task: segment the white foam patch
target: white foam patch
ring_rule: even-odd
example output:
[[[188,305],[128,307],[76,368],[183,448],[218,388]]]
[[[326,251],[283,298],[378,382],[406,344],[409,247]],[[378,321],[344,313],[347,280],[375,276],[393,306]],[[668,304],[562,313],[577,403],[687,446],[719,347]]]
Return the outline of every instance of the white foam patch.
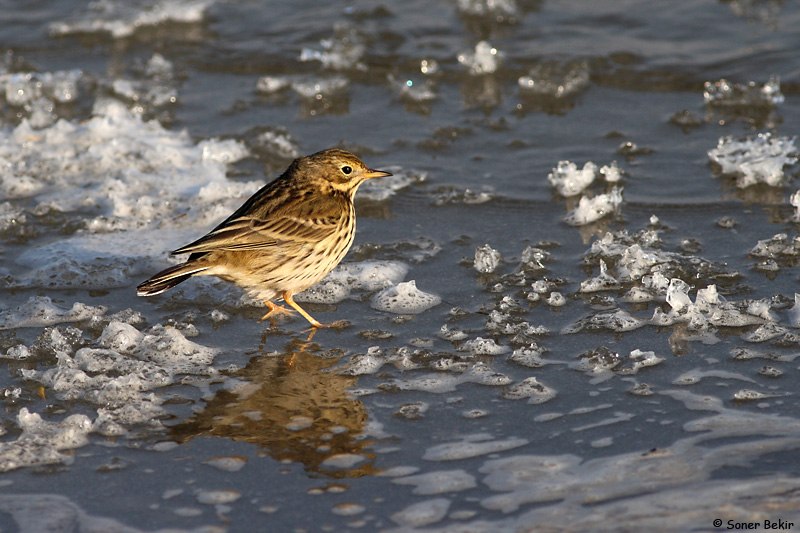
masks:
[[[27,493],[23,494],[0,494],[0,511],[7,515],[16,525],[13,530],[24,532],[44,532],[71,531],[77,533],[104,532],[129,533],[144,533],[143,531],[110,518],[89,515],[76,504],[65,496],[54,494],[46,494]],[[189,533],[184,530],[174,529],[175,533]]]
[[[353,356],[345,367],[337,371],[343,375],[350,375],[354,376],[361,375],[375,374],[388,361],[379,353],[368,353],[366,354],[358,354]],[[371,347],[370,352],[373,352]]]
[[[238,456],[221,456],[212,458],[204,462],[204,463],[226,472],[239,472],[247,463],[247,458]]]
[[[368,260],[355,263],[346,263],[338,265],[321,281],[295,297],[295,301],[331,304],[337,303],[349,298],[354,291],[361,292],[371,292],[382,289],[389,289],[403,280],[408,271],[408,265],[398,261],[380,261]]]
[[[636,317],[621,309],[597,312],[566,327],[563,332],[606,329],[624,332],[646,325],[669,326],[680,323],[688,327],[680,333],[684,340],[698,340],[708,343],[719,342],[715,334],[718,327],[735,327],[758,326],[755,330],[744,333],[743,338],[749,342],[761,342],[790,334],[786,328],[778,323],[779,314],[772,307],[780,305],[774,299],[729,301],[719,294],[714,283],[698,290],[694,300],[691,294],[692,289],[683,279],[710,278],[729,279],[732,274],[724,264],[711,263],[703,258],[659,250],[654,245],[660,242],[657,230],[650,229],[637,233],[635,240],[625,232],[608,233],[601,239],[594,241],[587,255],[600,264],[601,274],[596,278],[591,278],[583,283],[584,290],[635,283],[622,299],[628,302],[667,302],[668,308],[656,307],[650,320]],[[757,257],[790,257],[797,252],[796,242],[782,233],[760,242],[749,253]],[[604,264],[613,266],[604,268]]]
[[[424,501],[410,505],[402,510],[391,515],[392,520],[402,526],[411,527],[419,527],[433,524],[439,522],[446,516],[450,506],[450,500],[443,497]]]
[[[53,303],[51,298],[44,296],[34,296],[13,310],[0,311],[0,330],[14,329],[28,327],[42,327],[67,322],[85,321],[104,314],[106,310],[104,306],[96,307],[90,306],[80,302],[75,302],[69,310]]]
[[[764,324],[776,320],[768,302],[755,301],[729,302],[719,295],[715,285],[711,285],[703,289],[698,290],[695,302],[690,301],[689,293],[690,287],[680,279],[672,279],[667,290],[667,302],[671,308],[666,314],[657,308],[650,322],[655,325],[670,325],[680,322],[687,323],[690,328],[697,331],[710,331],[715,327],[739,327]]]
[[[98,2],[89,4],[89,12],[70,21],[61,21],[50,23],[49,28],[50,35],[57,36],[88,33],[109,33],[113,37],[118,39],[131,36],[136,30],[143,27],[154,26],[168,22],[191,23],[202,21],[207,8],[213,4],[213,0],[161,0],[154,2],[147,2],[140,6],[125,2]]]
[[[19,371],[24,379],[41,384],[48,395],[65,402],[82,402],[95,407],[97,413],[93,420],[85,415],[79,420],[74,415],[61,422],[48,422],[23,410],[17,422],[24,432],[17,440],[4,443],[0,448],[0,465],[7,469],[61,461],[59,450],[87,444],[86,436],[93,432],[108,436],[126,436],[134,432],[164,431],[160,420],[167,414],[162,405],[166,398],[156,394],[157,390],[175,383],[178,376],[196,375],[208,378],[217,376],[218,372],[212,365],[217,350],[190,341],[179,330],[157,325],[143,332],[133,325],[141,323],[141,317],[132,312],[124,312],[108,317],[96,310],[89,319],[96,326],[105,324],[101,334],[94,340],[86,339],[81,330],[71,327],[45,330],[36,342],[36,353],[45,351],[55,356],[56,364],[45,368],[24,368]],[[30,450],[22,456],[20,449]]]
[[[439,97],[436,89],[436,85],[429,80],[422,82],[416,82],[414,79],[396,78],[391,74],[387,74],[387,80],[402,100],[410,104],[425,105]]]
[[[459,12],[465,15],[480,17],[487,17],[496,21],[503,21],[512,23],[519,14],[519,9],[516,0],[458,0],[457,7]]]
[[[564,221],[568,224],[574,226],[580,226],[592,223],[605,217],[617,211],[621,205],[623,200],[621,187],[614,187],[609,193],[599,194],[590,199],[583,195],[579,201],[578,206],[564,217]]]
[[[333,280],[324,279],[308,289],[299,294],[294,298],[296,302],[307,303],[334,304],[345,300],[350,296],[351,290],[346,286]]]
[[[564,328],[561,333],[568,334],[576,333],[582,331],[596,331],[604,329],[617,332],[623,332],[632,331],[648,324],[648,321],[636,318],[626,311],[621,309],[616,309],[607,311],[601,311],[582,318]]]
[[[589,293],[610,290],[616,290],[620,288],[620,282],[608,273],[608,268],[604,260],[600,260],[600,275],[581,282],[580,292],[585,293]]]
[[[442,299],[436,295],[424,292],[417,288],[415,280],[411,280],[385,289],[374,296],[371,301],[371,307],[378,310],[399,314],[419,314],[440,304]]]
[[[142,263],[141,256],[158,255],[162,250],[163,243],[151,238],[146,231],[127,231],[125,237],[131,241],[128,249],[118,248],[107,249],[110,240],[108,235],[79,234],[66,239],[48,243],[30,248],[15,258],[17,264],[27,268],[25,273],[4,281],[7,286],[15,288],[37,288],[50,289],[79,288],[96,290],[130,286],[131,279],[146,272],[146,265]]]
[[[529,529],[531,524],[557,524],[564,530],[575,531],[660,530],[667,521],[674,530],[694,529],[699,521],[711,523],[735,506],[744,516],[774,516],[775,506],[791,510],[780,519],[796,521],[795,494],[800,488],[800,478],[790,477],[777,470],[752,480],[723,480],[719,475],[743,464],[758,464],[777,454],[793,454],[800,448],[800,420],[793,417],[747,410],[716,397],[699,395],[682,388],[661,393],[699,416],[683,424],[683,431],[690,434],[666,447],[636,450],[590,458],[569,454],[540,455],[522,454],[488,458],[478,470],[483,476],[479,483],[494,494],[480,496],[480,504],[483,509],[509,514],[500,518],[489,515],[448,524],[429,531],[517,531]],[[469,453],[461,453],[461,442],[429,448],[425,459],[444,460],[472,457]],[[614,412],[613,416],[573,429],[577,431],[592,430],[600,425],[625,424],[634,417],[630,413]],[[732,394],[740,401],[761,400],[772,395],[749,389],[741,389]],[[593,447],[613,445],[616,439],[605,437],[585,441]],[[464,438],[467,447],[492,438],[486,434]],[[546,413],[534,418],[534,424],[560,418],[559,413]],[[612,406],[607,404],[574,410],[571,414],[579,415]]]
[[[357,28],[346,24],[336,24],[335,29],[335,34],[332,38],[320,40],[321,50],[303,48],[300,55],[299,60],[304,62],[309,61],[319,61],[324,68],[335,70],[367,70],[366,64],[360,62],[366,51],[366,45]]]
[[[431,495],[463,491],[477,487],[475,477],[463,470],[444,470],[403,477],[395,477],[391,482],[400,485],[411,485],[415,487],[412,492],[418,495]]]
[[[173,132],[165,129],[155,121],[143,122],[120,103],[112,100],[100,100],[96,105],[91,119],[78,123],[61,120],[49,128],[34,131],[25,120],[12,131],[0,131],[0,154],[7,166],[7,173],[1,187],[7,197],[14,198],[36,195],[38,204],[35,210],[85,213],[86,230],[100,232],[141,227],[153,220],[169,219],[175,212],[175,206],[190,201],[196,203],[195,211],[201,212],[205,204],[223,199],[220,195],[210,197],[209,187],[227,184],[227,194],[248,195],[256,191],[257,183],[230,183],[225,176],[225,164],[247,155],[245,148],[233,146],[231,141],[206,141],[198,145],[194,144],[185,132]],[[36,188],[27,187],[33,169]],[[197,212],[190,216],[197,221]]]
[[[635,375],[642,369],[662,363],[665,359],[658,356],[652,351],[633,350],[626,356],[622,353],[615,352],[602,346],[582,354],[577,362],[570,365],[570,367],[592,376],[592,384],[602,383],[616,375]]]
[[[43,72],[17,72],[0,74],[0,91],[4,92],[5,100],[8,105],[17,108],[19,113],[24,113],[31,125],[37,128],[42,128],[52,125],[57,118],[54,112],[55,104],[60,104],[74,102],[80,97],[84,73],[78,69],[69,71]]]
[[[619,167],[616,161],[612,161],[612,163],[602,166],[599,171],[601,175],[605,178],[606,182],[611,183],[617,183],[622,180],[623,172]]]
[[[492,440],[491,436],[484,433],[465,436],[461,441],[432,446],[424,452],[422,459],[432,461],[447,461],[458,460],[477,457],[514,449],[528,444],[530,442],[526,439],[513,437],[501,440]]]
[[[260,92],[266,94],[274,94],[290,90],[308,102],[312,102],[345,94],[350,84],[349,78],[341,76],[333,76],[323,77],[303,75],[297,76],[268,76],[260,78],[257,82],[256,89]],[[274,139],[278,141],[277,148],[290,149],[296,154],[296,148],[279,139]],[[268,144],[276,144],[267,137]]]
[[[511,351],[509,347],[498,344],[494,339],[486,339],[479,337],[475,339],[466,341],[459,346],[459,351],[467,352],[473,356],[489,355],[493,356],[505,354]]]
[[[369,460],[365,455],[346,453],[341,453],[326,458],[320,465],[321,468],[327,470],[346,470],[351,469],[357,465]]]
[[[714,82],[704,82],[704,99],[705,103],[715,107],[730,107],[753,106],[757,107],[776,106],[784,102],[784,97],[780,90],[780,78],[774,74],[762,87],[752,81],[745,84],[734,83],[724,79]]]
[[[791,323],[792,327],[800,327],[800,294],[795,293],[794,298],[794,304],[789,311]]]
[[[518,85],[521,96],[541,96],[553,98],[568,98],[577,94],[589,86],[591,70],[587,61],[572,61],[565,63],[556,61],[552,62],[539,63],[529,70],[528,74],[518,77]]]
[[[789,239],[786,233],[779,233],[768,239],[760,240],[749,252],[750,255],[761,258],[774,259],[783,257],[788,258],[797,257],[800,253],[800,236],[796,236],[791,239]]]
[[[389,287],[402,281],[408,271],[408,266],[398,261],[373,261],[369,260],[356,263],[347,263],[339,265],[324,279],[339,282],[353,290],[372,291]]]
[[[86,415],[78,414],[71,415],[59,422],[50,422],[43,420],[39,414],[31,412],[24,406],[17,415],[17,424],[22,431],[21,435],[15,440],[0,443],[0,471],[4,472],[28,466],[51,464],[71,463],[73,457],[61,453],[62,451],[81,447],[88,443],[88,436],[94,429],[91,421]]]
[[[531,368],[539,368],[549,363],[541,358],[542,354],[548,349],[542,347],[535,343],[531,343],[527,346],[515,349],[509,359],[514,362],[520,365]]]
[[[569,161],[559,161],[558,165],[552,171],[548,176],[548,180],[561,196],[568,197],[574,196],[582,192],[594,181],[598,171],[597,165],[590,161],[585,163],[582,169],[578,170],[577,165]]]
[[[485,244],[475,249],[473,266],[479,273],[492,273],[498,268],[502,261],[502,257],[499,251],[494,249],[489,244]]]
[[[224,505],[237,501],[242,495],[239,491],[231,490],[199,490],[195,495],[195,497],[199,503],[209,505]]]
[[[528,403],[533,404],[541,404],[556,398],[556,390],[543,384],[535,377],[530,377],[525,379],[521,382],[508,387],[502,393],[503,397],[513,400],[528,399]]]
[[[389,380],[384,385],[390,389],[421,391],[437,394],[454,392],[461,383],[474,383],[489,386],[506,386],[514,381],[506,375],[496,371],[484,363],[480,362],[472,364],[456,364],[451,361],[441,361],[437,368],[439,372],[425,374],[407,378]],[[454,373],[441,372],[448,369]],[[410,368],[416,368],[412,364]]]
[[[458,62],[468,68],[470,75],[482,75],[494,73],[497,69],[499,65],[500,53],[486,41],[479,41],[475,47],[474,52],[465,52],[458,55]]]
[[[9,198],[33,198],[32,212],[42,216],[52,213],[67,213],[80,231],[59,240],[32,247],[15,260],[27,273],[6,283],[14,287],[71,288],[111,288],[125,285],[142,267],[140,257],[160,254],[200,235],[264,184],[260,182],[233,182],[226,178],[227,165],[247,155],[247,150],[237,141],[207,140],[196,145],[186,133],[166,130],[155,121],[145,122],[117,101],[100,99],[95,106],[92,118],[79,123],[62,120],[47,128],[35,129],[25,119],[14,130],[0,130],[0,156],[5,168],[0,193]],[[153,231],[159,232],[159,239],[152,239]]]
[[[771,133],[761,133],[756,136],[738,140],[728,137],[720,138],[717,147],[708,152],[708,158],[719,166],[722,174],[736,176],[736,187],[745,188],[758,183],[764,183],[771,186],[779,186],[783,184],[785,179],[784,167],[797,163],[798,152],[795,143],[795,138],[785,137],[773,137]]]

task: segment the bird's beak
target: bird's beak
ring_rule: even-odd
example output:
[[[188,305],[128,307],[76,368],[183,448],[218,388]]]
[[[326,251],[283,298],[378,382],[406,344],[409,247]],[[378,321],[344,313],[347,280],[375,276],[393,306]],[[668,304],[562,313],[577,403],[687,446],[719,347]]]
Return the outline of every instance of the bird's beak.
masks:
[[[364,179],[384,177],[393,175],[389,172],[377,170],[370,169],[365,173],[360,176]]]

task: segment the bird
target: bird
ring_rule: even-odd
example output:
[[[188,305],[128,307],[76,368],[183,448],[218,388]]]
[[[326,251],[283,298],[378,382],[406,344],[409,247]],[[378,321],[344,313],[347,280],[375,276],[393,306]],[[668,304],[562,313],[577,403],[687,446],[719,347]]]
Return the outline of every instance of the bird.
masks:
[[[242,288],[253,298],[264,302],[270,311],[262,317],[262,321],[280,314],[292,314],[291,310],[273,302],[282,300],[306,319],[314,328],[339,327],[347,322],[341,321],[325,324],[316,320],[294,301],[293,297],[323,279],[346,255],[354,240],[356,220],[353,199],[359,187],[366,179],[391,176],[390,172],[368,168],[356,155],[342,149],[332,148],[295,159],[281,175],[261,188],[230,216],[204,236],[173,251],[170,255],[190,254],[185,262],[162,270],[137,286],[137,296],[150,296],[160,294],[194,276],[212,275],[231,282]]]

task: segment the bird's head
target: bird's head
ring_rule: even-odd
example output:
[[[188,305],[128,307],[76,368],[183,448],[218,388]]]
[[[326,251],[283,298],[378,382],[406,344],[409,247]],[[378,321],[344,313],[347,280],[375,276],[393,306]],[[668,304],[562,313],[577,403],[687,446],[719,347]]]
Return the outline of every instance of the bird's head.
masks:
[[[328,182],[333,189],[346,194],[352,198],[360,184],[366,180],[372,178],[391,176],[392,174],[386,171],[374,170],[368,167],[355,155],[347,151],[339,149],[328,149],[297,159],[295,163],[303,174],[313,176],[317,179],[321,178]]]

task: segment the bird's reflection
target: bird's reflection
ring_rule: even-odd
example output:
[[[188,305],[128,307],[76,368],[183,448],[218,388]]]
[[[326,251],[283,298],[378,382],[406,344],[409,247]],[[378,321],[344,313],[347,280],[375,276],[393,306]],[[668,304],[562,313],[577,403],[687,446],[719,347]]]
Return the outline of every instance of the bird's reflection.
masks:
[[[367,421],[367,411],[361,403],[348,397],[346,390],[355,384],[357,378],[329,371],[338,361],[338,357],[324,357],[318,344],[294,339],[283,354],[260,352],[251,359],[246,367],[234,373],[232,377],[242,381],[238,386],[219,391],[207,404],[203,410],[190,419],[170,429],[172,438],[179,442],[186,442],[198,436],[212,436],[229,438],[254,444],[262,448],[277,461],[296,461],[302,463],[308,472],[323,474],[334,478],[357,477],[374,473],[372,461],[375,457],[366,450],[370,442],[359,437]],[[346,460],[338,462],[336,456],[350,458],[362,456],[354,465]]]

